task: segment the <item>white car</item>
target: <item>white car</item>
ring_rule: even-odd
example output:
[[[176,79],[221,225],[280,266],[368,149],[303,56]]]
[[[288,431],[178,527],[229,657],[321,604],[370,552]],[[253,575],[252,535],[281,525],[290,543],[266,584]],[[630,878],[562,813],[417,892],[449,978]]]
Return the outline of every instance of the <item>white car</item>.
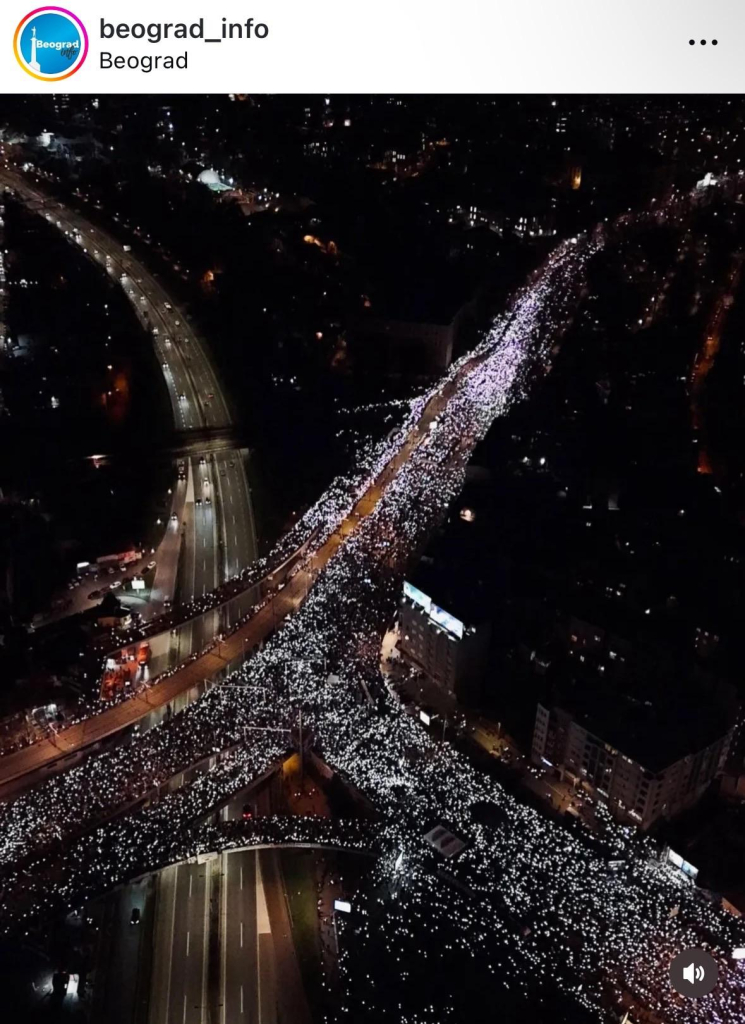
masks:
[[[114,580],[110,585],[110,590],[114,590],[120,588],[122,585],[122,581],[118,580]]]

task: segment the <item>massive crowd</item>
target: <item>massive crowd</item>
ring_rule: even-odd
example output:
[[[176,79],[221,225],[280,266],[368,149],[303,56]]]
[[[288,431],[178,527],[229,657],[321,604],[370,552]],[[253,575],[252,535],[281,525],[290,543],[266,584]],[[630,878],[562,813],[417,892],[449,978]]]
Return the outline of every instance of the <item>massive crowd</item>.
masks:
[[[331,532],[361,492],[406,445],[406,451],[374,508],[325,567],[300,610],[227,685],[215,687],[170,722],[112,753],[86,759],[80,767],[40,786],[0,811],[1,922],[5,928],[29,924],[41,913],[72,904],[134,875],[207,850],[312,834],[321,842],[338,842],[345,829],[260,819],[249,837],[197,822],[282,755],[299,708],[305,729],[326,761],[361,790],[381,813],[373,827],[349,826],[349,846],[378,850],[377,879],[354,908],[358,942],[367,927],[383,933],[392,964],[427,956],[436,939],[477,959],[519,992],[543,984],[556,989],[598,1018],[629,997],[671,1024],[730,1024],[745,1014],[745,966],[731,959],[732,948],[745,945],[745,928],[702,898],[692,883],[663,866],[645,839],[608,821],[602,835],[591,838],[576,834],[519,802],[447,743],[437,743],[386,694],[379,675],[380,640],[398,602],[402,570],[461,488],[469,453],[494,420],[523,395],[529,374],[543,363],[580,300],[586,266],[603,243],[602,232],[559,245],[474,352],[460,360],[439,388],[415,401],[400,431],[367,453],[363,475],[339,482],[314,509],[305,527]],[[720,961],[720,985],[709,997],[684,1002],[673,994],[666,975],[671,956],[689,946],[705,947]],[[187,765],[229,748],[211,770],[147,807],[100,824],[109,811],[136,794],[150,791]],[[422,837],[441,821],[465,840],[467,849],[447,869],[449,882]],[[360,978],[342,955],[343,1011],[359,1005],[361,985],[375,1006],[375,978]],[[488,805],[498,811],[497,825],[485,825],[473,810]],[[455,1001],[438,1006],[438,1020],[455,1020]],[[382,1006],[375,1020],[390,1016]]]

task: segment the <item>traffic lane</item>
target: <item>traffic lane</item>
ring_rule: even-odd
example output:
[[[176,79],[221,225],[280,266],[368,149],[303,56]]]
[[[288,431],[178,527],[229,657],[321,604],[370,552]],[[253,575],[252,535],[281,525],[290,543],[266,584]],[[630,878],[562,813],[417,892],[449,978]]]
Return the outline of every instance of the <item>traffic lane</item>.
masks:
[[[181,574],[179,582],[179,602],[185,603],[193,599],[196,575],[197,523],[197,514],[198,509],[195,503],[196,480],[191,459],[188,464],[188,486],[184,509],[182,525],[186,541]]]
[[[209,916],[209,865],[183,864],[178,867],[172,949],[167,1024],[201,1024],[206,1010],[206,988]]]
[[[225,562],[225,578],[236,576],[256,559],[255,531],[252,506],[248,492],[247,475],[243,466],[243,458],[239,451],[229,451],[215,455],[215,464],[220,486],[222,519],[224,524]]]
[[[230,417],[224,397],[217,383],[216,375],[199,340],[190,325],[185,314],[170,303],[166,292],[147,270],[143,269],[143,282],[148,281],[147,289],[143,286],[146,296],[156,310],[159,319],[168,333],[189,339],[191,368],[197,393],[195,397],[203,411],[207,425],[217,426],[230,425]],[[208,409],[203,405],[206,401],[211,402]],[[167,303],[172,306],[170,310],[165,307]]]
[[[110,897],[115,903],[112,921],[112,933],[108,961],[104,970],[105,988],[102,1005],[104,1009],[106,1021],[112,1024],[133,1024],[139,994],[139,976],[150,927],[150,915],[152,911],[152,879],[149,877],[140,882],[132,884]],[[133,921],[133,912],[139,912],[139,917]]]
[[[173,602],[175,597],[179,562],[181,558],[183,543],[182,524],[185,518],[186,499],[189,491],[188,480],[179,479],[173,488],[172,503],[168,526],[154,557],[156,564],[149,594],[149,618],[164,613],[166,601]],[[175,514],[176,522],[172,521]]]
[[[203,591],[205,570],[205,559],[208,553],[205,549],[205,539],[201,506],[196,504],[199,494],[199,467],[196,459],[191,459],[191,468],[194,475],[195,497],[192,507],[191,527],[192,531],[192,550],[188,568],[184,573],[184,584],[182,601],[192,601]],[[200,620],[195,620],[192,624],[192,634],[193,650],[200,650],[202,646],[205,628],[205,616]]]
[[[190,364],[191,356],[185,351],[183,346],[171,332],[167,324],[152,304],[148,307],[150,312],[151,332],[153,326],[158,328],[158,334],[153,334],[154,339],[162,340],[160,354],[163,362],[167,365],[173,380],[183,419],[188,429],[196,429],[208,425],[203,415],[198,391],[193,382]]]
[[[225,417],[218,415],[215,395],[217,386],[207,369],[202,361],[198,361],[196,343],[192,337],[188,345],[189,349],[188,363],[195,399],[199,406],[201,416],[206,425],[211,426],[225,425]]]
[[[179,866],[175,865],[164,869],[155,875],[156,895],[155,920],[152,957],[153,963],[151,982],[148,1024],[168,1024],[169,1016],[170,991],[177,889]]]
[[[195,458],[192,462],[194,473],[195,499],[194,517],[195,525],[195,572],[193,597],[200,597],[213,589],[217,582],[217,575],[215,563],[216,547],[213,507],[211,500],[212,489],[208,482],[205,486],[205,480],[209,481],[208,467],[200,464]],[[210,497],[210,504],[206,502]]]
[[[103,262],[107,271],[119,283],[135,310],[136,314],[155,343],[156,353],[161,363],[176,422],[186,429],[201,426],[196,396],[192,394],[191,408],[184,408],[180,395],[186,394],[188,398],[193,389],[184,366],[170,366],[164,335],[161,341],[160,331],[167,329],[156,306],[150,302],[138,281],[138,276],[145,270],[131,258],[126,260],[126,269],[124,263],[125,254],[116,253],[114,246],[103,241],[104,236],[87,224],[64,217],[56,219],[78,234],[94,249],[94,257]],[[158,335],[153,332],[154,326],[158,328]],[[100,256],[95,256],[97,247]],[[135,266],[134,274],[130,263]]]
[[[171,327],[163,317],[162,308],[168,300],[162,290],[157,300],[151,298],[139,282],[149,276],[147,271],[130,253],[126,253],[112,239],[99,229],[95,228],[67,208],[57,205],[53,214],[58,224],[63,225],[74,234],[76,233],[93,248],[94,258],[96,247],[103,255],[105,263],[107,256],[113,266],[106,268],[111,270],[140,317],[146,309],[150,319],[149,330],[151,334],[153,325],[167,333]],[[183,364],[173,373],[173,380],[164,370],[176,417],[186,429],[204,426],[197,390],[192,385],[188,369]],[[179,408],[184,402],[178,398],[179,394],[186,394],[189,408]],[[160,348],[161,362],[166,362],[165,352]],[[160,335],[151,335],[157,340]],[[200,358],[205,358],[200,349]],[[141,297],[145,297],[145,302],[141,303]]]
[[[246,1020],[252,1022],[258,1019],[259,996],[258,975],[257,896],[256,851],[237,851],[224,855],[226,860],[225,881],[225,925],[223,931],[223,1000],[226,1024]]]
[[[212,499],[213,487],[211,483],[209,463],[202,464],[195,457],[192,461],[195,484],[195,497],[194,520],[195,525],[194,570],[192,601],[213,590],[222,579],[219,571],[218,544],[214,506]],[[195,621],[193,633],[194,650],[201,650],[214,636],[217,619],[217,612],[213,612]]]
[[[282,980],[276,989],[276,998],[280,1019],[290,1021],[294,1024],[312,1024],[311,1018],[294,943],[283,879],[276,850],[258,850],[261,877],[271,932],[271,942],[262,944],[263,934],[259,938],[259,979],[262,990],[265,982],[271,984],[274,977]],[[265,948],[273,953],[271,961],[263,953]],[[266,963],[266,972],[261,970]]]

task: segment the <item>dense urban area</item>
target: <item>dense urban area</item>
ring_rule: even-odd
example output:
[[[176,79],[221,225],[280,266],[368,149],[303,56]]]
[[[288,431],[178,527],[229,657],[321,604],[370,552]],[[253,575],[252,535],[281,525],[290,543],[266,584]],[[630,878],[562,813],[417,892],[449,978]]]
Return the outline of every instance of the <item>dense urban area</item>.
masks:
[[[745,684],[745,402],[745,104],[730,97],[55,96],[0,98],[0,1005],[8,1020],[133,1024],[461,1024],[485,1013],[516,1024],[734,1024],[745,1017],[745,754],[740,726]],[[717,984],[696,999],[672,983],[676,956],[708,952]]]

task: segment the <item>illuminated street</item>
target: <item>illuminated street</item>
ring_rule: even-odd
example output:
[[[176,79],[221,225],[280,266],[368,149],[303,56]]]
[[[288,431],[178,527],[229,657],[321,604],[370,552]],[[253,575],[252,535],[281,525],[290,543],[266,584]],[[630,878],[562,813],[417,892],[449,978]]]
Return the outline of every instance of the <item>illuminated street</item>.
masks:
[[[738,743],[733,721],[715,717],[715,696],[730,693],[716,674],[721,628],[695,609],[696,682],[707,680],[707,706],[699,724],[658,726],[652,754],[642,747],[640,723],[677,664],[656,651],[682,642],[675,617],[688,592],[670,583],[677,555],[657,556],[665,529],[688,549],[687,521],[716,506],[726,475],[702,481],[698,430],[715,415],[703,400],[725,330],[721,289],[710,285],[703,241],[696,251],[685,240],[718,213],[728,223],[710,264],[729,266],[728,288],[738,290],[741,255],[726,263],[738,234],[743,171],[733,171],[596,220],[561,238],[541,236],[541,257],[489,314],[487,328],[395,406],[376,431],[352,430],[353,460],[306,504],[288,500],[274,537],[259,550],[245,448],[188,454],[177,489],[147,616],[91,634],[80,654],[95,676],[62,725],[0,757],[0,929],[8,937],[37,931],[72,908],[97,908],[94,1004],[100,1020],[178,1024],[339,1020],[425,1024],[462,1021],[482,977],[508,1010],[549,1020],[731,1024],[745,1016],[745,966],[732,952],[745,946],[745,925],[681,854],[672,858],[665,810],[692,811],[694,799],[674,796],[685,766],[697,759],[686,784],[706,810]],[[619,398],[594,361],[608,341],[622,290],[638,280],[620,345],[627,359],[677,315],[673,344],[658,345],[693,357],[691,402],[675,415],[696,483],[671,499],[673,526],[625,529],[625,508],[663,502],[651,489],[616,482],[635,462],[600,446],[600,470],[585,491],[568,486],[569,445],[593,442],[570,431],[586,407],[601,421],[611,394],[622,438],[636,403],[644,408],[634,429],[653,444],[656,381],[624,367],[629,383]],[[232,430],[233,419],[205,343],[165,287],[115,239],[32,184],[31,172],[5,168],[0,180],[59,227],[122,285],[153,341],[179,431]],[[667,981],[671,957],[692,947],[709,951],[719,967],[718,986],[700,999],[682,999]],[[439,595],[411,574],[441,571],[458,530],[472,545]],[[701,356],[693,347],[703,280],[718,299]],[[489,631],[477,697],[468,698],[478,639]],[[596,585],[614,609],[601,626],[590,617]],[[498,453],[508,485],[478,462],[491,443]],[[658,560],[630,573],[634,549],[648,544]],[[631,726],[624,733],[606,679],[618,686]],[[335,259],[338,249],[307,234],[297,244]],[[542,403],[571,427],[541,432]],[[672,374],[657,352],[670,393],[685,395],[683,373]],[[493,488],[489,502],[464,504],[473,484]],[[491,562],[502,528],[518,540]],[[622,630],[641,620],[636,656]],[[414,178],[434,159],[434,145],[411,166]],[[128,675],[117,691],[105,685],[106,671]],[[576,382],[582,361],[592,364],[585,393]],[[561,589],[562,554],[575,574]],[[507,506],[523,486],[526,506]]]

